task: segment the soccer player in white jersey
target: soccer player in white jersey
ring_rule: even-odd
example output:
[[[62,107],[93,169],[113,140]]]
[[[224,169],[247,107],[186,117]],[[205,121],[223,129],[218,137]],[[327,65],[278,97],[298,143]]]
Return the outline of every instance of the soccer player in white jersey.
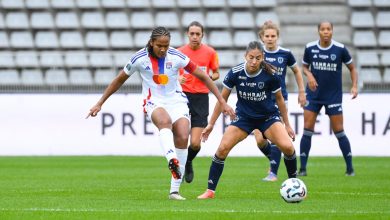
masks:
[[[350,91],[353,99],[357,97],[358,93],[357,84],[357,71],[347,48],[342,44],[332,39],[333,33],[333,24],[327,21],[318,24],[319,40],[308,43],[305,48],[303,60],[303,71],[307,78],[307,87],[306,89],[307,103],[304,108],[304,130],[300,145],[300,170],[298,174],[301,176],[307,176],[306,168],[311,146],[311,141],[317,117],[322,107],[325,107],[325,112],[329,117],[333,131],[339,143],[340,151],[341,149],[346,165],[346,176],[355,176],[354,169],[352,163],[352,156],[350,142],[344,131],[343,122],[342,99],[342,64],[345,63],[349,70],[352,83],[352,87]]]
[[[90,110],[88,116],[95,117],[101,109],[104,102],[123,85],[123,84],[134,72],[139,72],[142,79],[142,92],[144,99],[143,103],[144,111],[152,122],[159,129],[159,134],[160,144],[172,175],[169,199],[178,200],[186,200],[179,193],[180,184],[181,184],[187,157],[187,148],[189,133],[189,112],[187,104],[188,100],[183,92],[178,79],[180,68],[184,68],[188,73],[192,74],[202,80],[205,84],[216,97],[221,106],[221,110],[232,118],[235,118],[235,112],[226,102],[219,93],[218,89],[209,77],[201,70],[186,56],[174,48],[170,47],[170,32],[164,27],[156,27],[152,32],[149,40],[146,46],[134,54],[124,68],[108,86],[99,100]]]

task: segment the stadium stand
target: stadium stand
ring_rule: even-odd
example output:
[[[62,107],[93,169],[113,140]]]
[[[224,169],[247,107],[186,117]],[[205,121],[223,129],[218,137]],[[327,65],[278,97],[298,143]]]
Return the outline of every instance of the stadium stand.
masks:
[[[218,51],[221,66],[222,78],[230,67],[242,61],[245,48],[249,41],[258,39],[257,33],[260,26],[267,20],[271,20],[281,26],[280,42],[284,47],[291,48],[300,66],[305,44],[318,38],[316,26],[321,20],[328,20],[334,23],[334,38],[348,47],[361,73],[361,92],[379,91],[390,92],[389,76],[390,72],[390,1],[386,0],[212,0],[45,0],[0,0],[0,92],[39,91],[57,92],[76,91],[100,92],[110,80],[127,62],[132,52],[137,51],[147,43],[151,29],[158,25],[167,26],[172,34],[171,46],[178,47],[186,43],[185,28],[194,19],[205,25],[205,42],[213,46]],[[140,75],[135,75],[126,85],[125,92],[139,91]],[[348,71],[342,76],[345,78],[343,88],[349,88],[350,84]],[[295,82],[288,85],[290,91],[296,91]],[[216,84],[221,85],[221,79]]]

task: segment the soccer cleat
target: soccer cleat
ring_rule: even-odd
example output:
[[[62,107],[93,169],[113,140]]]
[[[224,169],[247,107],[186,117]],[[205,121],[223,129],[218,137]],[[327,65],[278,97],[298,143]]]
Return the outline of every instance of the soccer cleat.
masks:
[[[353,169],[351,170],[347,170],[345,174],[347,176],[355,176],[354,170]]]
[[[266,177],[261,180],[269,182],[273,182],[277,181],[277,175],[272,172],[269,172],[269,173]]]
[[[304,169],[300,169],[297,175],[298,176],[307,176],[307,171]]]
[[[185,172],[184,176],[185,180],[187,183],[191,183],[192,182],[194,177],[194,173],[192,163],[192,161],[187,161],[185,168]]]
[[[180,179],[181,177],[181,173],[179,167],[179,162],[176,158],[172,158],[169,162],[168,167],[172,174],[172,177],[175,179]]]
[[[185,200],[187,199],[183,197],[177,192],[173,192],[171,193],[170,193],[168,198],[171,200],[181,200],[179,201],[183,200]]]
[[[206,192],[205,192],[197,197],[199,199],[213,199],[215,196],[215,192],[209,189],[207,189]]]

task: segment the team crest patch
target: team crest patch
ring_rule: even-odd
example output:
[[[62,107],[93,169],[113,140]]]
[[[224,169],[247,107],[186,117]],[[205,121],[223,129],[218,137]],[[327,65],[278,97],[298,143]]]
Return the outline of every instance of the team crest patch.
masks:
[[[278,57],[277,61],[278,59],[278,63],[282,64],[284,60],[283,57]]]
[[[331,54],[330,58],[331,58],[332,61],[335,61],[336,59],[336,55],[335,54]]]
[[[171,69],[172,67],[172,62],[166,62],[165,67],[167,69]]]
[[[258,88],[261,89],[265,88],[264,87],[264,82],[259,82],[258,84]]]

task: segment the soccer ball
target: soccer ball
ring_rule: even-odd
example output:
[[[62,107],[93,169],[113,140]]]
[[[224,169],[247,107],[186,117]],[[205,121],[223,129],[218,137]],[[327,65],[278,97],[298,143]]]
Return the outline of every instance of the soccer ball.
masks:
[[[298,203],[302,201],[306,198],[307,194],[307,190],[306,186],[303,181],[297,178],[289,178],[282,183],[280,190],[281,197],[288,203]]]

